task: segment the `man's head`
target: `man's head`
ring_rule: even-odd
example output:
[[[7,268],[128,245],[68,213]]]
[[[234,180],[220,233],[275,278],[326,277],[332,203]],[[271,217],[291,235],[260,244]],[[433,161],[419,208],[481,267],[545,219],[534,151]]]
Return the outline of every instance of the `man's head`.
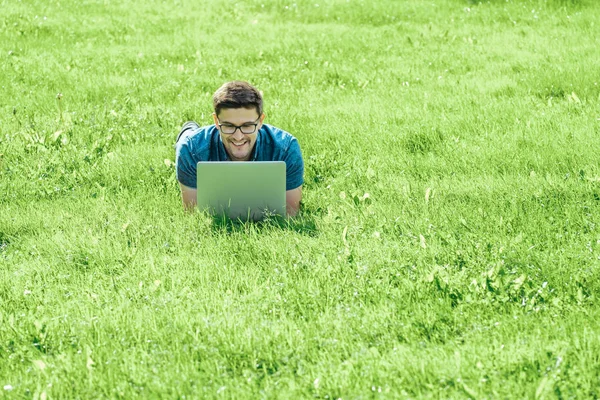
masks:
[[[232,161],[246,161],[250,159],[256,140],[258,131],[262,126],[264,118],[262,96],[258,90],[246,82],[240,81],[232,81],[224,84],[213,94],[213,103],[214,111],[213,116],[214,122],[220,132],[221,139],[229,156]]]

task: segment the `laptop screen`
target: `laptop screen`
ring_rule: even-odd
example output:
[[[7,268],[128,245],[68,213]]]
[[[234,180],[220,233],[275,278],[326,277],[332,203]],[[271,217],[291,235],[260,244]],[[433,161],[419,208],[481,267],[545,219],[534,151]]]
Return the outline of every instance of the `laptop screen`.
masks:
[[[197,202],[199,210],[205,210],[213,214],[223,214],[233,219],[245,219],[259,220],[268,215],[275,215],[286,216],[286,199],[285,195],[286,181],[286,166],[284,161],[262,161],[230,162],[198,162],[197,167]]]

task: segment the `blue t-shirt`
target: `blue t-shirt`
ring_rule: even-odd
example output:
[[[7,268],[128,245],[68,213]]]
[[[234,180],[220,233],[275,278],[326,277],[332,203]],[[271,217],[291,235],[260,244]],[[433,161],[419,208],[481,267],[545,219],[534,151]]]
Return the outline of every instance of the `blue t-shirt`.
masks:
[[[197,188],[197,162],[202,161],[229,161],[229,157],[221,140],[219,132],[215,125],[200,127],[194,123],[187,123],[183,128],[178,138],[175,146],[176,150],[176,157],[175,161],[178,181],[185,186],[192,188]],[[304,162],[297,139],[289,133],[268,124],[264,124],[258,132],[251,158],[252,161],[284,161],[286,165],[286,190],[291,190],[303,185]]]

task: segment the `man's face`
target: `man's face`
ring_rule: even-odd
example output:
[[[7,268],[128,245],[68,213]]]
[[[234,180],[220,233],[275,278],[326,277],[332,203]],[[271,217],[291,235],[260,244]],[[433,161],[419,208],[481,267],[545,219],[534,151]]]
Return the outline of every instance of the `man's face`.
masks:
[[[265,115],[263,114],[259,116],[255,108],[236,108],[234,109],[224,109],[220,110],[219,115],[213,114],[213,118],[216,125],[220,132],[220,136],[229,157],[233,161],[249,161],[256,141],[258,130],[261,128]],[[253,133],[243,133],[242,131],[248,132],[253,131]],[[235,129],[234,133],[226,133],[234,130]]]

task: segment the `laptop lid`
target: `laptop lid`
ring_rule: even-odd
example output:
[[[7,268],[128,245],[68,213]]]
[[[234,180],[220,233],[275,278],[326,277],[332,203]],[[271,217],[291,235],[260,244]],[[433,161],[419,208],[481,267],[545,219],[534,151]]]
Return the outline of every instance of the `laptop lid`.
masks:
[[[206,210],[215,215],[224,214],[233,219],[254,220],[259,220],[268,215],[286,216],[286,164],[282,161],[261,161],[233,162],[197,162],[197,202],[199,210]]]

